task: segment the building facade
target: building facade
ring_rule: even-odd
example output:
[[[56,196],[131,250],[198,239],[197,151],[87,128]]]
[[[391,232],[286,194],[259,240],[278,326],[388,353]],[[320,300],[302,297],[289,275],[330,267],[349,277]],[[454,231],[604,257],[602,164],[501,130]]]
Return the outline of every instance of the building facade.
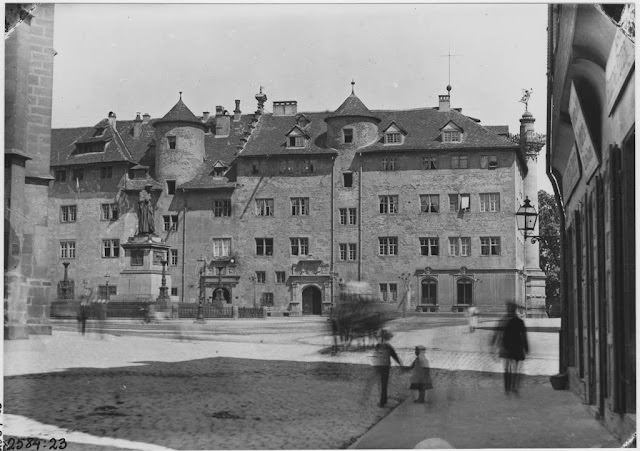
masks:
[[[562,5],[549,5],[549,54],[547,170],[561,208],[563,287],[564,304],[562,320],[561,355],[561,370],[567,374],[570,388],[581,396],[599,418],[622,438],[629,438],[636,430],[635,278],[635,11],[634,5]]]
[[[50,181],[51,117],[54,51],[53,47],[54,4],[6,4],[5,9],[5,114],[4,231],[4,328],[5,338],[26,338],[30,334],[51,334],[51,327],[47,325],[49,314],[48,305],[55,292],[50,278],[48,249],[49,237],[47,207]]]
[[[138,195],[146,186],[154,201],[156,234],[170,247],[167,257],[172,301],[270,307],[274,310],[306,314],[326,314],[337,297],[339,285],[350,280],[368,281],[382,300],[405,309],[427,311],[463,311],[472,304],[488,311],[503,311],[505,301],[517,301],[534,314],[544,314],[544,283],[540,290],[537,248],[529,250],[516,226],[515,213],[526,197],[537,199],[537,188],[530,178],[536,158],[526,152],[526,146],[509,138],[507,126],[484,126],[450,105],[450,93],[440,96],[439,106],[397,111],[370,111],[353,91],[334,112],[298,112],[297,101],[275,101],[272,112],[265,111],[267,95],[260,90],[255,113],[241,114],[239,99],[232,114],[219,105],[214,114],[194,115],[181,99],[162,119],[138,114],[135,120],[118,121],[113,113],[92,127],[54,130],[54,148],[51,164],[55,180],[49,205],[52,278],[62,278],[63,262],[70,261],[70,276],[115,301],[157,297],[157,293],[140,293],[120,276],[132,263],[132,256],[120,246],[136,234]],[[522,140],[533,127],[534,120],[528,112],[523,117]],[[154,270],[162,271],[159,257]]]

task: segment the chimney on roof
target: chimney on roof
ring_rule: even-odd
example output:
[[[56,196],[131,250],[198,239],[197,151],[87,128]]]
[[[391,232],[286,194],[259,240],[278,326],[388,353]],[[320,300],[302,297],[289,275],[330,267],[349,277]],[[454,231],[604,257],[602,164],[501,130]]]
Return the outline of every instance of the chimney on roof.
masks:
[[[239,99],[235,99],[234,121],[235,122],[241,121],[240,120],[241,118],[240,101]]]
[[[216,106],[215,127],[215,137],[224,137],[229,136],[230,132],[230,124],[231,118],[226,110],[221,106]]]
[[[297,114],[297,101],[273,101],[273,116],[292,116]]]
[[[132,128],[133,133],[133,137],[136,138],[140,137],[141,133],[143,120],[142,119],[140,115],[142,113],[138,112],[137,111],[136,116],[136,117],[133,122],[133,130]]]
[[[438,110],[442,112],[449,112],[451,108],[450,107],[450,93],[452,88],[451,85],[447,85],[446,90],[447,88],[447,94],[445,95],[439,95],[439,105]]]
[[[255,114],[260,115],[264,113],[264,105],[267,99],[267,95],[263,93],[263,88],[264,87],[260,86],[260,90],[258,94],[255,95],[255,97],[258,102],[258,108],[255,113]]]
[[[205,123],[209,120],[210,112],[206,111],[204,111],[202,117],[202,122]]]
[[[219,116],[224,114],[224,107],[220,105],[219,105],[217,106],[216,107],[216,116]]]
[[[115,130],[116,126],[116,115],[114,112],[110,111],[108,114],[108,121],[111,128]]]
[[[141,123],[145,124],[149,123],[151,117],[148,113],[144,113],[142,116],[143,122]]]

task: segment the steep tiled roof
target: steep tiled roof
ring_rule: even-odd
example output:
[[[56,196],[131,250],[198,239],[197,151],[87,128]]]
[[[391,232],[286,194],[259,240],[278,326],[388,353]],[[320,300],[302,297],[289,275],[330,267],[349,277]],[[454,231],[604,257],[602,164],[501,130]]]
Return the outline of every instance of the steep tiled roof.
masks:
[[[180,98],[176,104],[160,119],[156,120],[156,123],[169,122],[181,122],[194,123],[203,126],[202,122],[198,119],[184,103],[181,98]]]
[[[206,160],[195,177],[191,180],[179,186],[178,189],[192,190],[199,189],[232,189],[236,187],[235,183],[229,181],[227,177],[223,176],[213,176],[214,165],[217,160]]]
[[[509,134],[509,129],[508,125],[498,125],[494,126],[486,125],[483,127],[489,131],[496,134],[505,136]]]
[[[486,129],[474,120],[455,110],[442,112],[435,108],[423,108],[423,109],[388,111],[370,111],[370,115],[380,120],[379,127],[380,135],[393,122],[406,133],[403,143],[398,145],[384,145],[381,140],[362,149],[363,153],[382,151],[441,150],[479,148],[517,148],[518,146],[504,137]],[[244,149],[239,156],[243,157],[248,156],[288,154],[333,154],[337,152],[326,145],[326,134],[327,126],[325,119],[334,115],[334,113],[304,113],[312,121],[305,130],[311,137],[307,148],[286,148],[286,135],[295,124],[295,118],[291,116],[275,116],[263,113],[256,129]],[[440,129],[451,120],[465,131],[462,143],[442,143]]]
[[[330,117],[345,116],[358,116],[373,117],[372,113],[356,95],[352,93],[345,100],[335,111]]]

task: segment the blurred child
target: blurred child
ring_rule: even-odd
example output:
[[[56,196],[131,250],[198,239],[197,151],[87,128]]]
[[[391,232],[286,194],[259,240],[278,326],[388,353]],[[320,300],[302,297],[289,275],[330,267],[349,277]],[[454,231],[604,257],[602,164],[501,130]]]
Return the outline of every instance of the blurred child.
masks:
[[[412,372],[410,380],[410,389],[418,391],[418,398],[413,402],[420,403],[425,403],[425,393],[427,389],[433,389],[432,380],[431,380],[429,364],[425,354],[426,347],[420,345],[415,347],[415,352],[416,358],[408,368],[407,366],[407,370]]]

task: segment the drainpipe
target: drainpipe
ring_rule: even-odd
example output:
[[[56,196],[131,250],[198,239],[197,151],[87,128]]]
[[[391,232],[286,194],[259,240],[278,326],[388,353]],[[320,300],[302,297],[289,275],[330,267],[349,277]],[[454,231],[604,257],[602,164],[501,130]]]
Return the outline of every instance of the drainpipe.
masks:
[[[334,183],[335,161],[336,157],[334,156],[332,157],[331,180],[331,188],[330,211],[330,244],[330,272],[331,306],[331,311],[334,304],[334,257],[335,259],[334,250],[335,245],[334,240]]]
[[[182,190],[184,199],[183,212],[183,227],[182,246],[183,250],[182,257],[182,264],[181,285],[182,297],[181,301],[185,303],[185,267],[186,261],[185,263],[186,247],[186,224],[187,202],[187,197],[183,188]]]
[[[362,189],[363,181],[362,154],[360,151],[359,156],[359,179],[358,202],[358,281],[361,281],[362,275],[362,225]]]

